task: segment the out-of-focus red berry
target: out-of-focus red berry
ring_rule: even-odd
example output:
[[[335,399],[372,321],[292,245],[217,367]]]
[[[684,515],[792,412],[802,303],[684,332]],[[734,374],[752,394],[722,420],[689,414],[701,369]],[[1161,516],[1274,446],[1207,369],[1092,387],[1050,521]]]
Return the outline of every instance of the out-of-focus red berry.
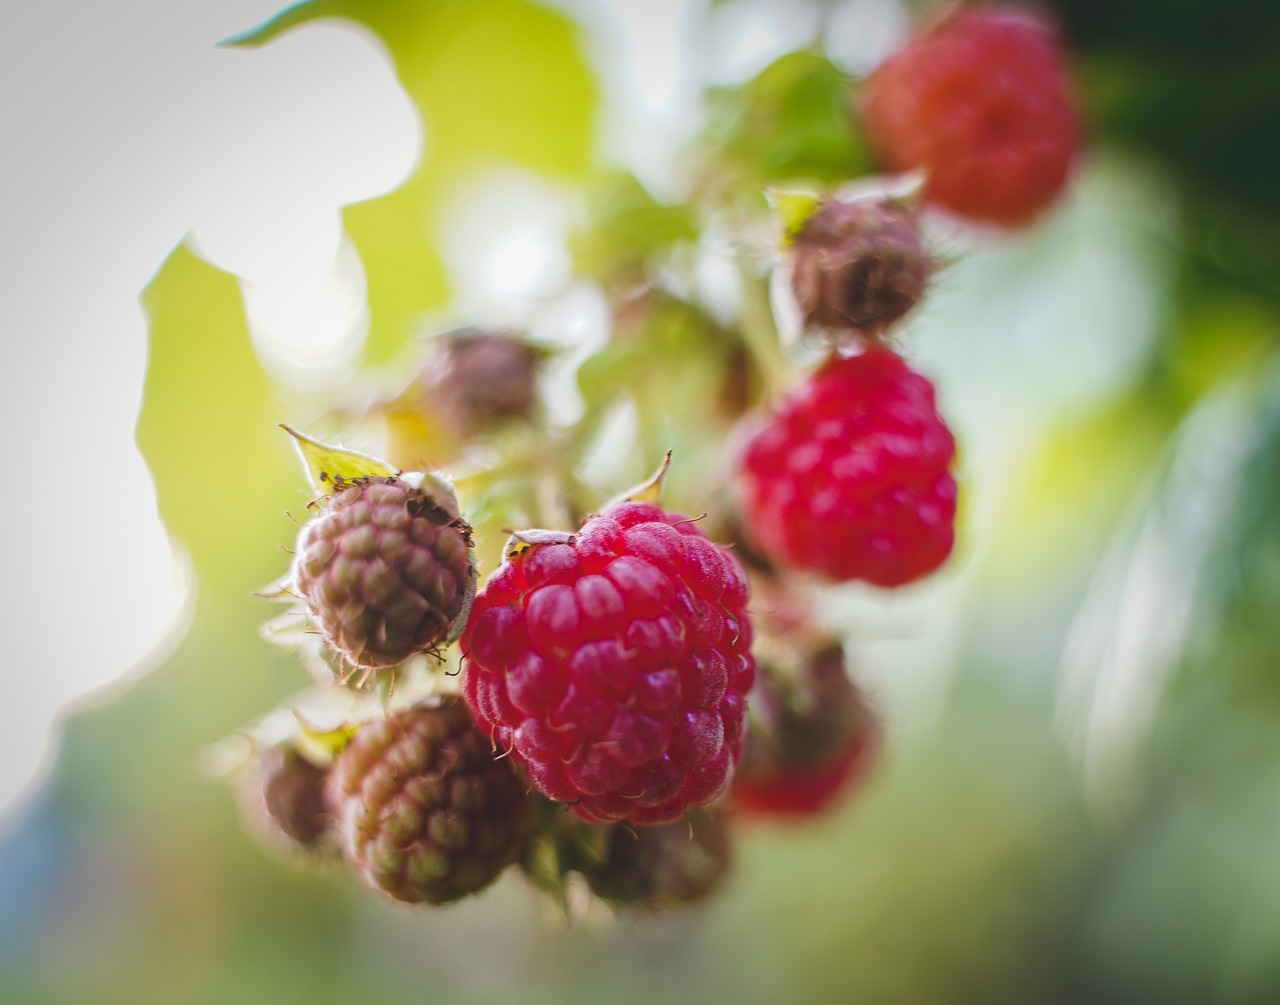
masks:
[[[739,463],[740,500],[745,529],[767,558],[779,565],[816,572],[833,581],[861,580],[890,588],[912,582],[936,570],[952,552],[957,488],[950,470],[955,450],[954,439],[935,409],[933,385],[890,350],[877,345],[854,357],[834,357],[794,392],[773,417],[748,442]]]
[[[1049,25],[1022,11],[1000,8],[960,12],[934,25],[879,67],[866,82],[861,105],[867,128],[888,166],[896,170],[924,170],[926,200],[965,218],[1007,226],[1023,225],[1050,204],[1064,187],[1076,152],[1079,129],[1058,40]]]

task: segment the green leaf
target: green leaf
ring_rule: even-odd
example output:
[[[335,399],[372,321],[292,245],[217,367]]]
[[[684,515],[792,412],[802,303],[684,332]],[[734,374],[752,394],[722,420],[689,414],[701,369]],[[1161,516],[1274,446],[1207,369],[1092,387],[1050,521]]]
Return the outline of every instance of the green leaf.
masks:
[[[329,493],[348,482],[365,477],[393,477],[401,473],[383,461],[366,454],[339,446],[328,444],[308,436],[284,424],[279,425],[292,437],[312,487],[315,491]]]
[[[783,245],[791,244],[821,203],[821,199],[813,193],[766,189],[765,195],[780,229]]]
[[[269,20],[258,26],[222,40],[218,45],[229,48],[253,48],[266,44],[293,27],[313,20],[322,15],[319,8],[333,6],[325,3],[317,3],[312,0],[305,0],[285,8]]]
[[[595,181],[588,198],[589,227],[573,237],[571,246],[578,269],[585,274],[606,279],[642,269],[653,256],[681,242],[696,240],[699,233],[697,224],[687,207],[659,204],[631,173],[611,173]]]
[[[506,160],[553,173],[581,173],[591,161],[596,98],[595,80],[580,52],[578,27],[564,16],[524,0],[472,0],[466,3],[423,2],[416,0],[310,0],[288,8],[264,25],[228,40],[224,45],[260,46],[298,25],[329,17],[347,18],[376,32],[390,52],[402,83],[429,125],[433,170],[446,171],[461,160]]]
[[[579,367],[577,377],[580,392],[589,408],[604,408],[620,395],[635,385],[637,375],[643,372],[645,365],[652,358],[642,345],[622,343],[611,343],[589,357]]]
[[[869,150],[852,109],[852,82],[827,59],[810,51],[791,52],[768,66],[755,79],[740,87],[713,91],[710,96],[710,125],[708,131],[713,149],[742,174],[747,182],[759,184],[802,179],[833,185],[870,172],[873,166]]]
[[[382,198],[346,207],[342,216],[346,230],[357,249],[366,275],[370,326],[363,354],[368,364],[379,365],[394,360],[414,335],[422,316],[449,301],[449,287],[444,265],[425,222],[434,212],[429,205],[438,195],[421,172],[402,187]]]
[[[595,79],[582,54],[578,26],[564,16],[526,0],[471,0],[451,3],[414,0],[307,0],[286,9],[265,24],[225,41],[226,46],[261,46],[296,27],[327,17],[353,21],[376,34],[392,58],[399,81],[416,107],[425,127],[426,154],[412,177],[395,193],[345,208],[344,225],[359,252],[367,280],[370,322],[364,361],[376,365],[396,361],[427,317],[449,301],[447,275],[436,244],[439,223],[455,210],[459,191],[480,171],[503,163],[559,177],[582,178],[593,161],[598,94]]]
[[[201,575],[232,576],[243,585],[245,593],[279,573],[279,545],[290,536],[280,514],[297,496],[296,482],[283,447],[271,433],[280,413],[273,389],[252,348],[237,280],[179,246],[167,259],[141,297],[149,322],[149,360],[136,439],[155,480],[160,514],[170,532],[180,538],[191,553]]]

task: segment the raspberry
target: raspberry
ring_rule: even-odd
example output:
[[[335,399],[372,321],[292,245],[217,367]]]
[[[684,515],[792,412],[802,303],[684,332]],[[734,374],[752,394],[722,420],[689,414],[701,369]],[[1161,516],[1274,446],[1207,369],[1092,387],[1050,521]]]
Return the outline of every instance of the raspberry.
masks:
[[[470,554],[470,527],[461,519],[452,489],[438,477],[425,475],[420,489],[405,478],[363,478],[344,483],[322,502],[324,513],[307,523],[299,534],[293,573],[293,587],[304,600],[308,614],[329,646],[354,667],[375,670],[397,665],[415,653],[432,650],[455,636],[474,590],[474,572]]]
[[[884,587],[900,586],[934,571],[948,556],[953,546],[956,485],[949,470],[955,452],[954,439],[935,410],[933,386],[887,348],[875,346],[854,357],[834,357],[786,400],[778,414],[751,437],[740,460],[740,500],[746,527],[766,556],[778,564],[818,572],[835,581],[859,579]]]
[[[789,668],[764,663],[751,698],[752,727],[747,736],[742,761],[732,785],[731,798],[735,810],[751,816],[791,819],[808,818],[831,807],[866,767],[878,743],[878,726],[866,703],[846,674],[842,646],[830,641]]]
[[[324,845],[331,821],[324,793],[327,772],[304,758],[291,742],[269,748],[261,754],[247,780],[242,807],[246,822],[265,838],[277,845],[294,850],[316,851]]]
[[[635,829],[623,824],[614,824],[604,828],[602,853],[597,860],[582,863],[579,868],[591,889],[597,896],[620,905],[657,909],[689,904],[705,898],[719,888],[731,864],[730,831],[722,814],[695,810],[682,819],[656,826]]]
[[[648,503],[625,502],[609,508],[571,535],[530,532],[513,538],[503,563],[479,594],[461,645],[466,655],[463,691],[477,718],[493,732],[494,742],[524,763],[535,785],[552,800],[571,802],[578,816],[597,824],[623,819],[649,824],[674,820],[688,808],[707,804],[724,792],[739,755],[746,695],[754,678],[746,577],[732,556],[705,538],[694,522]]]
[[[1078,128],[1057,40],[1049,26],[1019,11],[987,11],[959,12],[918,37],[871,74],[863,93],[863,111],[868,129],[889,165],[896,170],[923,169],[926,173],[924,198],[961,216],[1004,225],[1022,225],[1048,205],[1065,185],[1077,142]]]
[[[931,267],[912,214],[887,202],[869,200],[851,202],[829,201],[810,217],[793,241],[792,287],[806,327],[823,329],[833,333],[864,333],[875,336],[905,315],[924,293]]]
[[[530,833],[530,809],[524,785],[508,762],[494,759],[488,739],[480,733],[462,700],[448,697],[435,707],[421,705],[364,726],[335,760],[327,790],[345,855],[367,886],[401,902],[445,904],[485,888],[522,852]]]
[[[428,406],[463,437],[481,432],[509,419],[530,417],[536,401],[536,381],[539,357],[534,347],[510,333],[490,332],[475,328],[464,328],[439,335],[434,339],[418,380]]]

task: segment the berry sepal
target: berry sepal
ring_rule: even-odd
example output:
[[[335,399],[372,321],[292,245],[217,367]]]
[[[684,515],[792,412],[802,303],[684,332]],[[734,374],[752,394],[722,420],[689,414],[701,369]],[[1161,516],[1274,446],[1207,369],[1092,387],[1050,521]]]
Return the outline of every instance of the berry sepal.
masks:
[[[660,504],[664,483],[672,462],[672,451],[668,449],[655,472],[646,479],[609,500],[602,509],[606,510],[618,505],[629,502]]]
[[[367,454],[320,441],[298,431],[282,422],[279,426],[291,436],[311,485],[315,491],[328,494],[338,490],[347,484],[363,478],[399,476],[401,472],[379,459]]]
[[[784,249],[792,244],[795,239],[804,229],[806,224],[822,204],[822,197],[812,192],[775,189],[766,189],[764,195],[770,207],[779,236],[778,241],[780,248]]]

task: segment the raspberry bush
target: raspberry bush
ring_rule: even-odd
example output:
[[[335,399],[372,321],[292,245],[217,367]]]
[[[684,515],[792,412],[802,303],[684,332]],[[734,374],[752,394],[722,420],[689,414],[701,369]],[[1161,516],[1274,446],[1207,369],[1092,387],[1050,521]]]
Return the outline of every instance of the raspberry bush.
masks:
[[[1057,45],[1040,23],[1002,12],[959,13],[933,24],[864,81],[852,81],[812,53],[790,53],[743,87],[710,95],[716,114],[693,150],[695,177],[684,202],[664,205],[630,176],[600,171],[571,244],[577,275],[609,303],[609,337],[573,365],[525,330],[450,329],[398,361],[395,374],[341,398],[317,424],[374,446],[366,454],[290,429],[312,489],[288,573],[264,595],[288,605],[266,633],[303,656],[330,722],[252,728],[251,778],[273,824],[294,846],[335,848],[364,885],[399,902],[443,905],[484,889],[511,865],[568,911],[575,883],[611,906],[648,910],[708,899],[730,878],[730,849],[739,820],[751,815],[803,819],[832,808],[871,764],[882,726],[846,670],[841,637],[818,625],[816,590],[855,580],[883,589],[912,585],[942,570],[957,540],[956,443],[912,354],[908,325],[937,271],[932,209],[1013,227],[1044,211],[1066,182],[1078,133]],[[740,281],[734,303],[714,305],[698,292],[698,253],[720,248]],[[877,177],[858,137],[868,132],[890,168],[921,171],[913,190]],[[549,417],[569,396],[581,401],[572,419]]]

